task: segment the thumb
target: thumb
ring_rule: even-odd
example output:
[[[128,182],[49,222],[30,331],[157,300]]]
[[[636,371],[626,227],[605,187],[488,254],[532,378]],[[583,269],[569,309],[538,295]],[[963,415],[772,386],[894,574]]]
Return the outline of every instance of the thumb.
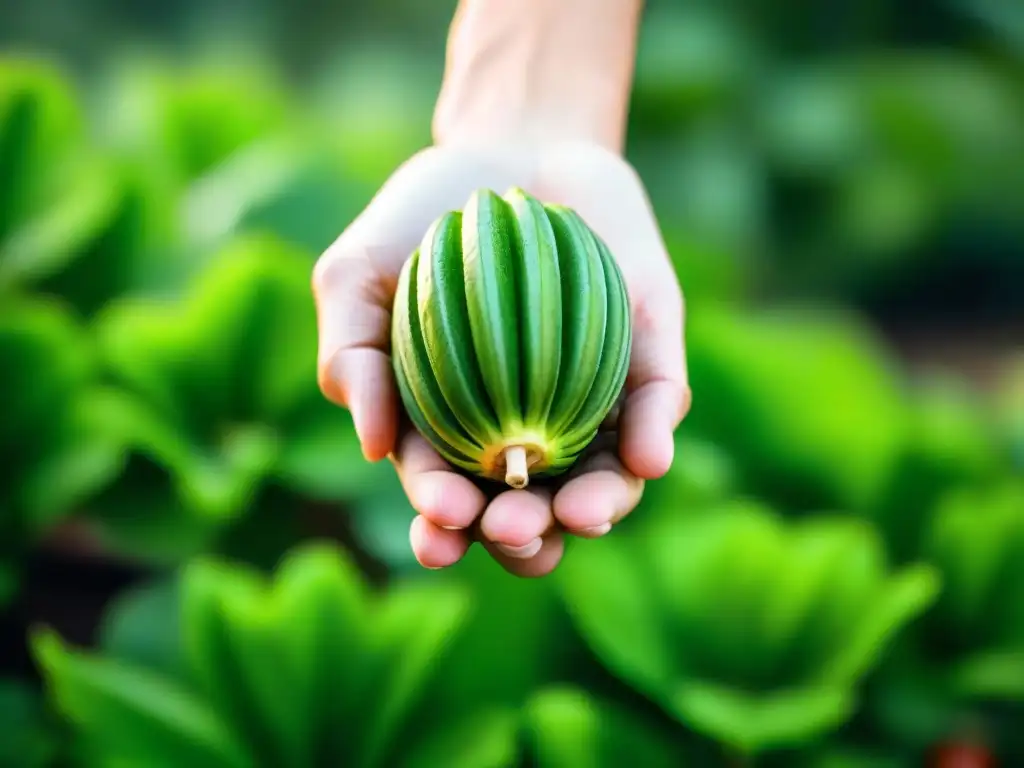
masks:
[[[634,314],[634,335],[627,386],[629,390],[621,420],[620,454],[624,464],[636,476],[645,479],[655,479],[668,472],[674,458],[674,433],[692,403],[685,360],[682,295],[677,291],[664,291],[638,301]]]

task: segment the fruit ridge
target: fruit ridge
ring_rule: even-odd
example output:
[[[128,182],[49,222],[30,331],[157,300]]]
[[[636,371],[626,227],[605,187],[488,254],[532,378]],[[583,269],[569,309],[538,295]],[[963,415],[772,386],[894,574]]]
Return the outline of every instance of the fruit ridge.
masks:
[[[517,187],[501,195],[486,189],[475,190],[461,211],[449,211],[434,221],[400,273],[393,311],[392,360],[401,400],[415,427],[449,463],[472,474],[524,488],[532,477],[556,476],[570,468],[614,405],[625,383],[632,337],[630,306],[623,275],[608,247],[572,208],[541,202]]]

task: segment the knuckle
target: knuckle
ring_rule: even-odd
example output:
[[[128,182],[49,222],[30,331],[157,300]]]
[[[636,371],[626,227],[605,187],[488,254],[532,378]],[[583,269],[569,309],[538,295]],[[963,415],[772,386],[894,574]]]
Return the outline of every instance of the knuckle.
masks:
[[[319,362],[317,372],[317,383],[322,394],[328,399],[342,406],[347,405],[347,398],[344,390],[342,372],[340,368],[340,355],[334,354]]]
[[[323,253],[314,266],[312,280],[314,289],[319,292],[334,292],[349,285],[357,285],[367,280],[373,274],[373,266],[365,251],[361,249],[343,248],[332,246]]]

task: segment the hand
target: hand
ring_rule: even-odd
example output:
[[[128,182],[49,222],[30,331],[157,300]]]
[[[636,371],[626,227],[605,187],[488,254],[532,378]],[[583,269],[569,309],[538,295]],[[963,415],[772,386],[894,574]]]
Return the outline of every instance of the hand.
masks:
[[[476,539],[509,571],[524,578],[548,575],[562,558],[565,533],[591,538],[604,535],[639,503],[645,480],[662,476],[673,462],[673,432],[691,405],[683,346],[683,300],[642,185],[631,167],[619,155],[593,144],[561,144],[538,149],[473,149],[437,147],[422,151],[397,170],[358,218],[321,257],[313,275],[319,325],[319,384],[327,398],[350,409],[364,455],[373,462],[389,456],[416,513],[409,536],[417,561],[431,569],[457,563]],[[484,186],[502,194],[509,186],[519,186],[540,199],[573,207],[607,243],[624,272],[633,308],[634,338],[624,404],[618,422],[618,451],[602,451],[587,459],[554,491],[541,487],[502,491],[489,499],[479,484],[453,470],[414,429],[400,434],[400,406],[389,358],[391,309],[399,271],[433,220],[446,211],[461,208],[473,190]]]

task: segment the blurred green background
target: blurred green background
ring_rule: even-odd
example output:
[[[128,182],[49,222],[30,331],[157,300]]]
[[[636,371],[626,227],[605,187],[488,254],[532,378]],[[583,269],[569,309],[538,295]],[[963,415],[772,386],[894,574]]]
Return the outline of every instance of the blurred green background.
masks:
[[[453,2],[18,0],[0,6],[0,767],[106,768],[448,767],[777,766],[819,768],[1024,765],[1024,6],[1007,0],[823,0],[782,4],[649,1],[641,34],[627,151],[647,185],[687,295],[689,367],[696,396],[669,477],[648,485],[641,507],[606,540],[574,542],[556,573],[538,582],[513,579],[476,550],[447,572],[422,571],[408,549],[410,510],[389,467],[363,463],[346,413],[327,404],[315,387],[316,333],[309,279],[315,259],[408,155],[427,144]]]

